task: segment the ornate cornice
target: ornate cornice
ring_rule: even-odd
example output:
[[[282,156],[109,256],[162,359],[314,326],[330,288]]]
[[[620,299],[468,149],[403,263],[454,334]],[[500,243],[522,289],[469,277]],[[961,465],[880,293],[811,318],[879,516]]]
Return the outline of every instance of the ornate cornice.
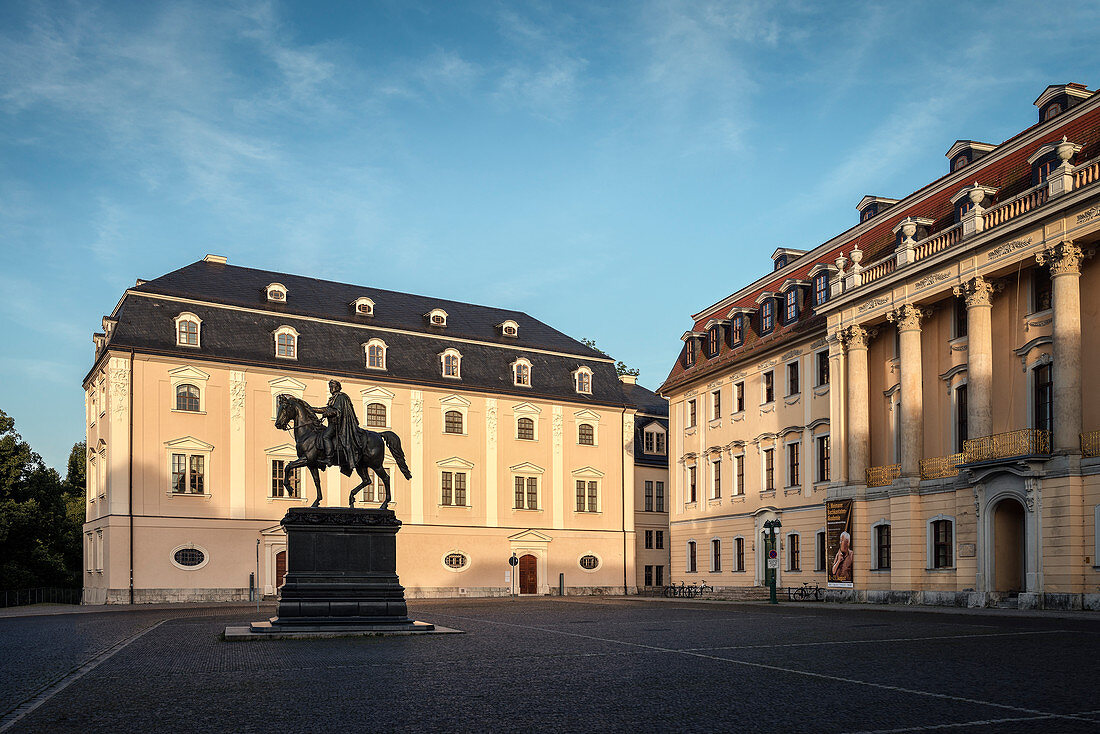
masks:
[[[911,304],[906,304],[886,314],[887,319],[891,322],[896,323],[899,331],[903,331],[920,330],[920,324],[921,320],[928,317],[931,313],[929,310],[920,308]]]
[[[847,349],[867,349],[869,341],[877,334],[877,330],[865,328],[858,325],[853,325],[843,329],[840,333],[840,339]]]
[[[1063,275],[1080,275],[1080,264],[1086,254],[1074,242],[1066,240],[1051,246],[1036,254],[1036,260],[1039,265],[1049,266],[1052,278]]]

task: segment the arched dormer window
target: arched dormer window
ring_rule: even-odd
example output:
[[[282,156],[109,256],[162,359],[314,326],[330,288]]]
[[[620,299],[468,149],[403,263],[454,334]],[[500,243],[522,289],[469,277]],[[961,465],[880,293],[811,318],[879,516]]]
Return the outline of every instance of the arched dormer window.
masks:
[[[514,385],[529,387],[531,386],[531,370],[532,366],[530,361],[524,358],[519,358],[512,364]]]
[[[298,350],[298,332],[292,327],[285,325],[280,327],[274,332],[275,344],[275,354],[276,358],[293,360],[297,360]]]
[[[461,355],[456,349],[448,348],[439,355],[441,360],[442,374],[443,378],[456,379],[461,379]]]
[[[286,303],[288,290],[285,286],[277,282],[275,282],[268,285],[265,290],[268,302]]]
[[[498,325],[503,336],[515,338],[518,337],[518,323],[512,320],[506,320]]]
[[[200,393],[199,388],[191,384],[181,384],[176,387],[176,411],[196,412],[200,412]]]
[[[201,326],[201,319],[193,313],[187,312],[182,312],[175,318],[176,332],[176,340],[177,346],[182,346],[194,348],[200,348]]]
[[[359,297],[351,305],[356,314],[362,316],[374,316],[374,303],[372,299],[365,297]]]
[[[587,367],[580,367],[573,373],[574,379],[575,389],[577,393],[587,394],[591,394],[592,390],[592,371]]]
[[[436,308],[428,312],[425,316],[431,326],[438,327],[446,327],[448,315],[447,312],[442,309]]]
[[[368,369],[387,370],[387,345],[382,339],[374,338],[363,344],[366,361],[366,366]]]

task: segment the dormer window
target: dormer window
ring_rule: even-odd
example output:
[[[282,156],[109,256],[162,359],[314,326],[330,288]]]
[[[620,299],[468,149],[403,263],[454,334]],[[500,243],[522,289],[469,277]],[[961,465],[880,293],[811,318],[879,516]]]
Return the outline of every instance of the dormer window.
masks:
[[[784,319],[785,323],[792,323],[796,321],[798,317],[798,291],[797,287],[792,287],[785,293],[785,308]]]
[[[530,361],[524,358],[519,358],[512,364],[513,372],[513,381],[516,386],[531,387],[531,365]]]
[[[1028,162],[1032,167],[1032,186],[1046,182],[1052,172],[1062,164],[1063,157],[1067,162],[1082,149],[1082,145],[1069,142],[1064,136],[1062,140],[1042,145],[1028,158]]]
[[[297,341],[299,334],[293,327],[283,325],[274,332],[275,342],[275,354],[276,358],[293,360],[297,360]]]
[[[352,307],[357,315],[366,316],[374,316],[374,303],[372,299],[365,297],[361,297],[352,302]]]
[[[187,312],[183,312],[178,315],[175,320],[176,328],[177,346],[196,348],[200,347],[200,337],[201,319],[193,313]]]
[[[953,164],[953,170],[958,170],[970,162],[969,155],[963,154],[956,158]]]
[[[828,272],[820,272],[814,279],[814,302],[815,306],[819,306],[825,303],[830,298],[829,277]]]
[[[503,336],[513,338],[518,337],[518,325],[515,321],[507,320],[498,325]]]
[[[431,326],[438,327],[446,327],[448,314],[447,312],[441,309],[432,309],[426,316]]]
[[[857,205],[857,209],[860,215],[860,223],[865,222],[898,202],[897,199],[869,195],[864,197]]]
[[[785,255],[781,255],[774,260],[774,265],[773,270],[778,270],[786,266],[789,258]]]
[[[1061,104],[1056,102],[1048,106],[1045,112],[1044,116],[1044,120],[1048,120],[1061,113],[1062,112],[1062,108]]]
[[[1067,83],[1069,84],[1049,85],[1034,103],[1040,112],[1038,118],[1041,123],[1050,120],[1087,99],[1093,94],[1085,85],[1077,83]]]
[[[957,140],[951,147],[945,155],[950,160],[950,170],[953,172],[961,169],[985,155],[994,149],[994,145],[971,140]]]
[[[440,354],[442,369],[442,377],[452,379],[461,379],[461,355],[456,349],[450,348]]]
[[[775,250],[772,255],[773,265],[773,270],[778,270],[793,262],[800,257],[806,254],[807,251],[781,247]]]
[[[955,208],[956,223],[961,221],[964,216],[974,208],[976,198],[983,208],[988,208],[997,189],[993,187],[980,185],[975,182],[973,185],[965,187],[955,194],[951,200]]]
[[[721,327],[718,325],[713,325],[708,331],[708,355],[712,357],[716,356],[719,352],[720,338],[720,331]]]
[[[775,304],[774,299],[770,298],[762,302],[761,311],[761,334],[766,334],[771,332],[774,328],[774,318]]]
[[[577,393],[587,394],[591,394],[592,390],[592,371],[587,367],[581,367],[574,372],[575,389]]]
[[[732,319],[731,326],[731,344],[734,346],[738,346],[743,343],[744,337],[744,315],[738,314]]]
[[[365,352],[366,362],[367,369],[386,370],[387,344],[382,340],[377,338],[373,338],[363,345]]]
[[[288,289],[283,285],[279,283],[271,283],[266,288],[266,297],[269,302],[283,303],[286,302]]]

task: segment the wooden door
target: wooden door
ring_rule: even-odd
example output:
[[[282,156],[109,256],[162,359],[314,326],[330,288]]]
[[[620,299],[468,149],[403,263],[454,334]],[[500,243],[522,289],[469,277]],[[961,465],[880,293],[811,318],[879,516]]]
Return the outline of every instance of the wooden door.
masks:
[[[284,581],[286,572],[286,551],[279,551],[275,557],[275,582],[276,592],[278,592],[279,587],[281,587]]]
[[[535,556],[531,555],[525,555],[520,557],[518,566],[519,572],[519,590],[521,594],[536,594],[538,589],[537,578],[537,560]]]

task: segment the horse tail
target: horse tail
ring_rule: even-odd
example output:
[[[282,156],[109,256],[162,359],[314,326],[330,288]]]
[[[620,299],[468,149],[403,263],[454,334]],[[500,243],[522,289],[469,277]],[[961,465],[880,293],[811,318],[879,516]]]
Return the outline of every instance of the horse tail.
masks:
[[[412,479],[412,474],[406,462],[405,456],[402,450],[400,440],[397,434],[391,431],[385,431],[380,434],[396,462],[398,467],[406,479]]]

